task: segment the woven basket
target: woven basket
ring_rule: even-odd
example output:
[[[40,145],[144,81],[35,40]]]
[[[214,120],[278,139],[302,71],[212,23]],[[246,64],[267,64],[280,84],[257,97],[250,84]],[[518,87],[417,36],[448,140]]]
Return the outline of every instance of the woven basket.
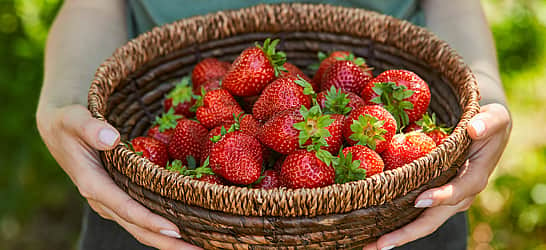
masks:
[[[119,144],[114,150],[100,152],[105,167],[119,186],[148,208],[176,223],[180,228],[183,240],[205,248],[273,248],[277,247],[336,248],[360,247],[381,235],[403,226],[416,218],[423,210],[413,207],[416,196],[426,189],[444,184],[456,175],[466,156],[471,140],[466,131],[467,122],[479,111],[477,86],[474,76],[453,49],[428,31],[404,21],[369,11],[325,5],[282,4],[278,5],[262,5],[234,11],[226,11],[185,19],[155,29],[138,37],[119,49],[100,66],[92,83],[89,95],[89,108],[95,118],[108,121],[120,130],[123,141],[144,134],[156,115],[161,114],[164,95],[172,88],[174,81],[189,73],[197,62],[209,56],[231,61],[245,48],[268,37],[281,38],[280,49],[287,53],[289,61],[304,69],[316,60],[317,51],[347,50],[365,58],[377,74],[387,69],[402,68],[414,71],[429,83],[432,95],[429,111],[435,112],[441,121],[450,126],[456,126],[452,134],[430,154],[400,168],[375,175],[365,180],[320,188],[291,190],[284,188],[267,191],[263,190],[210,184],[194,180],[158,167]]]

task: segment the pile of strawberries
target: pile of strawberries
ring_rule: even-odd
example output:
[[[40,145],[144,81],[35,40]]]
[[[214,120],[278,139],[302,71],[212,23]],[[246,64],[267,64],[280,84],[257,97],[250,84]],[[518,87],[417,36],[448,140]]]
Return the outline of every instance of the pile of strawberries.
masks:
[[[312,80],[295,66],[286,61],[286,54],[275,50],[279,41],[267,39],[263,44],[245,49],[232,64],[212,58],[204,59],[196,65],[190,78],[186,77],[167,95],[164,104],[164,113],[158,117],[146,136],[134,138],[128,145],[133,150],[161,167],[210,183],[268,189],[280,187],[295,188],[311,188],[360,180],[384,171],[398,168],[430,152],[448,136],[450,130],[437,124],[435,115],[430,116],[426,113],[431,97],[428,85],[415,73],[405,70],[387,70],[374,77],[371,68],[366,65],[365,60],[345,51],[335,51],[328,55],[319,52],[320,63]]]

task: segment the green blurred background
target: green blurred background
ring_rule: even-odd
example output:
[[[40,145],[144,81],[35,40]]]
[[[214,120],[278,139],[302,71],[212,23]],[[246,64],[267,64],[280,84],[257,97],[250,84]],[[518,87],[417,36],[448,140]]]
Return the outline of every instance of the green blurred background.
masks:
[[[61,0],[0,0],[0,49],[2,57],[0,64],[0,112],[2,119],[0,126],[0,249],[73,249],[76,243],[81,223],[82,200],[68,178],[57,165],[41,141],[35,125],[35,113],[43,72],[43,51],[48,29],[61,4]],[[546,249],[546,125],[546,5],[546,1],[482,0],[495,37],[503,83],[506,89],[514,121],[512,136],[506,151],[486,190],[479,195],[470,211],[471,232],[469,236],[469,249]]]

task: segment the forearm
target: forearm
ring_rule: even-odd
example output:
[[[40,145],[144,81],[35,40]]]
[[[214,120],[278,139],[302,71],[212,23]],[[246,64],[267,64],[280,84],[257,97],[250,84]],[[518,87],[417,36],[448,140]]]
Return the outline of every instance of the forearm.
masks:
[[[458,1],[446,0],[423,0],[423,6],[425,13],[427,28],[449,43],[463,58],[465,62],[469,65],[476,76],[480,89],[481,99],[480,104],[499,103],[506,105],[506,99],[499,74],[495,48],[493,38],[479,1],[477,0],[462,0]]]
[[[120,46],[127,40],[127,36],[125,16],[125,5],[123,0],[108,0],[76,1],[65,1],[65,2],[53,24],[48,37],[45,56],[44,80],[38,112],[45,109],[61,107],[72,104],[87,105],[87,94],[91,81],[98,66]]]

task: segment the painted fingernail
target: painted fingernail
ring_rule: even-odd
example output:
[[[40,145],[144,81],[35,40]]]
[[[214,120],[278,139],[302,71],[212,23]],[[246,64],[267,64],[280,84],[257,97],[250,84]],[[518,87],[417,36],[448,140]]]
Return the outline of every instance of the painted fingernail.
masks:
[[[415,205],[416,208],[424,208],[429,207],[433,204],[433,200],[429,199],[421,199],[423,200],[419,200]]]
[[[160,230],[160,233],[166,236],[176,238],[181,238],[181,235],[178,233],[174,231],[170,230]]]
[[[115,142],[116,142],[118,138],[118,134],[116,132],[109,128],[103,128],[99,131],[99,135],[98,135],[100,142],[108,146],[113,146]]]
[[[477,136],[479,137],[483,135],[485,131],[485,125],[483,121],[478,119],[473,121],[472,122],[471,126],[473,127],[475,131]]]
[[[394,248],[395,246],[396,245],[392,245],[385,247],[381,248],[381,250],[389,250]]]

